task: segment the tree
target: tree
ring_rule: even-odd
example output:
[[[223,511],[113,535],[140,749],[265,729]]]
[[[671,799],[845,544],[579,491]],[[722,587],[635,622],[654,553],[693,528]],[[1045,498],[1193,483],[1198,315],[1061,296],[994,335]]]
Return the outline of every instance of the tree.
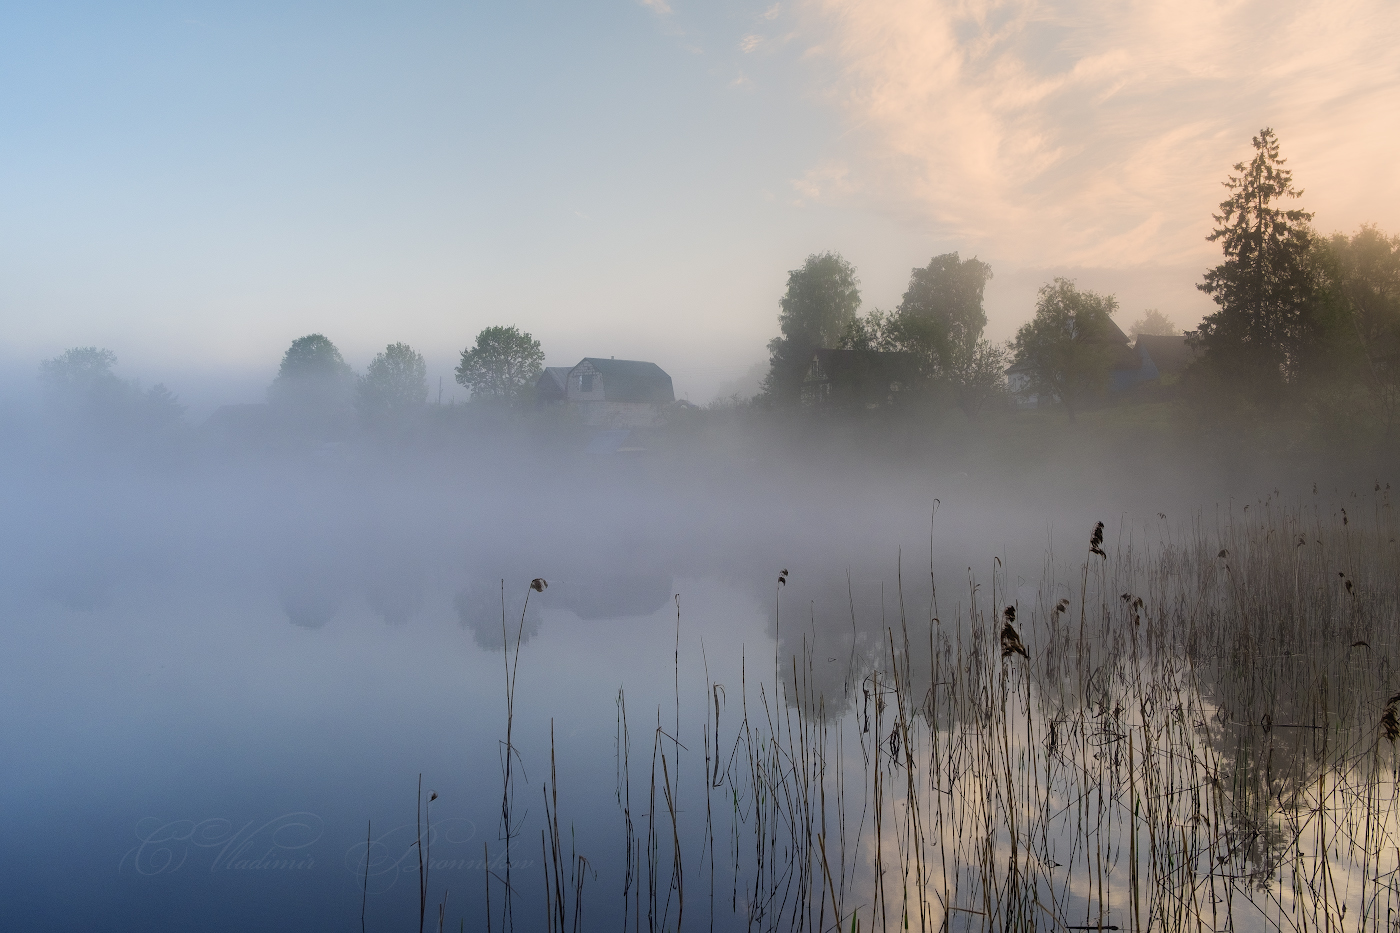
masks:
[[[1171,320],[1158,310],[1153,307],[1145,311],[1142,318],[1132,324],[1129,331],[1130,335],[1135,338],[1141,335],[1156,336],[1174,336],[1180,333]]]
[[[372,360],[365,375],[358,379],[356,389],[356,406],[362,418],[371,421],[397,416],[421,407],[427,399],[428,389],[426,380],[427,368],[423,356],[404,343],[395,343],[388,346]]]
[[[809,255],[801,268],[789,272],[786,292],[780,300],[779,324],[781,335],[769,342],[770,370],[764,384],[765,393],[775,401],[792,405],[800,400],[802,386],[816,348],[837,346],[847,328],[856,317],[860,304],[859,284],[854,267],[836,252]]]
[[[1115,297],[1077,289],[1072,280],[1057,278],[1040,288],[1034,318],[1019,329],[1014,341],[1015,362],[1026,369],[1030,391],[1060,399],[1065,405],[1071,421],[1075,419],[1076,410],[1106,387],[1119,333],[1110,318],[1118,310]]]
[[[1220,242],[1226,261],[1207,272],[1198,288],[1212,297],[1220,309],[1205,318],[1191,341],[1203,351],[1203,363],[1225,380],[1270,391],[1299,377],[1310,338],[1309,307],[1314,296],[1314,278],[1309,257],[1311,249],[1310,212],[1282,209],[1277,202],[1299,198],[1302,192],[1294,188],[1273,130],[1267,127],[1251,140],[1256,154],[1250,163],[1237,163],[1224,185],[1231,193],[1214,216],[1217,226],[1207,240]]]
[[[111,350],[92,347],[80,347],[69,349],[57,357],[43,361],[40,366],[40,380],[46,391],[55,394],[83,394],[113,390],[121,381],[113,371],[117,357]]]
[[[893,326],[893,315],[876,308],[864,316],[856,315],[846,326],[837,344],[839,348],[870,352],[888,352],[900,350]]]
[[[274,403],[306,408],[333,409],[343,406],[349,399],[349,395],[354,383],[354,374],[333,343],[321,334],[310,334],[294,340],[284,355],[278,373],[269,389],[269,399]]]
[[[113,436],[168,431],[181,421],[184,409],[174,394],[161,383],[143,391],[137,381],[122,380],[113,370],[118,358],[111,350],[90,347],[71,348],[55,358],[41,361],[39,378],[47,404],[63,418],[85,421]]]
[[[1338,233],[1320,244],[1324,255],[1318,264],[1323,270],[1323,286],[1345,310],[1349,330],[1357,346],[1357,374],[1370,390],[1389,433],[1394,432],[1400,411],[1400,236],[1388,236],[1373,225],[1363,225],[1353,237]]]
[[[470,389],[474,399],[497,401],[520,401],[543,372],[544,355],[539,341],[513,326],[495,326],[483,329],[477,336],[474,346],[463,350],[460,364],[455,371],[456,382]]]
[[[962,261],[957,251],[933,257],[926,267],[912,269],[909,285],[894,316],[891,327],[900,348],[914,355],[926,377],[955,379],[974,357],[987,320],[983,305],[985,285],[993,277],[990,266],[975,258]]]
[[[981,338],[970,348],[954,347],[954,354],[948,365],[949,377],[954,387],[958,406],[970,420],[978,418],[987,403],[1004,392],[1006,380],[1005,372],[1011,355],[1006,347]]]

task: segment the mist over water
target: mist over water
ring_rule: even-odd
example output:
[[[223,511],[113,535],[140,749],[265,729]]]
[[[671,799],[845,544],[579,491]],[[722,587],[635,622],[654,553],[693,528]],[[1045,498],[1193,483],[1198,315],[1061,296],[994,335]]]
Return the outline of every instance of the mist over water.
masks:
[[[1006,600],[1035,601],[1046,562],[1080,550],[1096,520],[1107,523],[1109,549],[1205,521],[1280,486],[1300,502],[1345,502],[1355,475],[1300,476],[1302,467],[1141,447],[1065,425],[1002,451],[967,433],[928,443],[911,427],[715,417],[644,432],[634,453],[589,453],[589,432],[480,424],[391,444],[367,435],[334,442],[232,441],[205,427],[162,435],[70,429],[49,413],[14,402],[1,461],[0,612],[7,645],[0,662],[4,754],[0,896],[15,928],[288,929],[355,923],[363,893],[366,826],[371,837],[368,908],[371,927],[409,922],[419,889],[413,813],[419,773],[431,791],[431,904],[448,892],[450,916],[477,918],[484,907],[486,850],[499,859],[506,647],[521,639],[513,729],[521,770],[517,818],[536,826],[553,735],[560,810],[589,863],[590,915],[601,922],[615,913],[624,870],[616,795],[620,689],[637,736],[659,727],[681,745],[677,793],[703,789],[706,685],[723,682],[732,716],[740,685],[777,709],[794,700],[793,659],[808,657],[829,714],[854,709],[850,670],[880,657],[900,619],[923,631],[936,613],[953,620],[989,584]],[[542,882],[538,842],[526,832],[515,851],[514,880],[527,894]],[[532,911],[516,906],[522,929],[540,923]]]

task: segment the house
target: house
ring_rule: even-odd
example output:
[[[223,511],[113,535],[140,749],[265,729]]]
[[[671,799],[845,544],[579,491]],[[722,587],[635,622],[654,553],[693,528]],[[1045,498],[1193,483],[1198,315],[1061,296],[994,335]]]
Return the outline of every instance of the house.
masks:
[[[893,403],[915,383],[918,373],[914,358],[909,353],[850,349],[818,348],[814,352],[802,389],[804,402],[813,405],[851,405],[874,408]]]
[[[1103,322],[1106,326],[1094,339],[1084,341],[1083,346],[1101,347],[1108,352],[1109,373],[1107,383],[1103,388],[1110,394],[1121,392],[1151,377],[1145,376],[1142,361],[1137,351],[1130,346],[1130,339],[1111,318],[1105,318]],[[1008,389],[1018,408],[1033,407],[1051,402],[1055,399],[1043,397],[1031,390],[1032,368],[1028,363],[1018,362],[1004,370]]]
[[[1143,371],[1143,381],[1157,380],[1174,381],[1195,358],[1195,350],[1189,346],[1185,335],[1159,336],[1143,334],[1137,337],[1135,348],[1140,358]]]
[[[562,403],[566,400],[568,375],[572,367],[546,367],[541,374],[535,385],[536,399],[540,404],[557,403]]]
[[[1015,407],[1020,408],[1030,408],[1037,407],[1042,404],[1048,404],[1052,399],[1042,400],[1038,394],[1030,390],[1032,366],[1026,362],[1019,362],[1013,364],[1005,370],[1008,391]]]
[[[566,372],[565,381],[565,400],[569,407],[577,409],[586,424],[612,428],[636,428],[653,426],[660,422],[663,408],[675,402],[672,378],[653,362],[596,358],[585,358]]]
[[[1107,332],[1102,338],[1104,343],[1111,344],[1110,374],[1107,388],[1110,394],[1121,392],[1150,378],[1145,373],[1140,355],[1130,346],[1130,339],[1115,322],[1109,319]]]

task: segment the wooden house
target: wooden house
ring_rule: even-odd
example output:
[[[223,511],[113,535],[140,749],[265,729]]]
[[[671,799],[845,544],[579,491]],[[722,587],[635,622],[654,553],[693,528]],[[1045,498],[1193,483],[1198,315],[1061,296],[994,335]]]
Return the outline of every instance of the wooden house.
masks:
[[[671,377],[654,363],[610,358],[585,358],[569,370],[565,378],[565,402],[580,412],[584,422],[590,425],[614,428],[635,428],[652,426],[661,422],[664,408],[676,402]]]

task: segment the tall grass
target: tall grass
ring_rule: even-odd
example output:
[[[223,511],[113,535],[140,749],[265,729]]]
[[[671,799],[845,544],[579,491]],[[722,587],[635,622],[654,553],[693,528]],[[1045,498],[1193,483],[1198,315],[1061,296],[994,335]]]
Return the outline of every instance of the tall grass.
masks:
[[[1083,552],[1066,560],[1048,553],[1035,598],[1021,602],[997,559],[987,581],[969,577],[966,591],[913,610],[900,583],[898,617],[883,621],[879,640],[852,647],[840,693],[817,687],[815,646],[806,640],[758,679],[746,660],[737,683],[708,682],[699,747],[705,778],[681,797],[680,689],[670,735],[656,714],[643,826],[633,808],[634,759],[624,691],[617,693],[617,806],[624,833],[622,929],[873,930],[1229,929],[1392,930],[1400,920],[1400,718],[1400,549],[1387,489],[1335,509],[1271,498],[1174,527],[1162,516],[1148,528],[1085,531]],[[552,739],[542,850],[546,869],[545,928],[581,928],[589,863],[573,849],[564,857]],[[508,846],[512,834],[508,722],[502,822]],[[508,885],[498,923],[540,924],[512,910]],[[780,626],[786,569],[773,607]],[[513,710],[514,663],[507,678],[508,708]]]

